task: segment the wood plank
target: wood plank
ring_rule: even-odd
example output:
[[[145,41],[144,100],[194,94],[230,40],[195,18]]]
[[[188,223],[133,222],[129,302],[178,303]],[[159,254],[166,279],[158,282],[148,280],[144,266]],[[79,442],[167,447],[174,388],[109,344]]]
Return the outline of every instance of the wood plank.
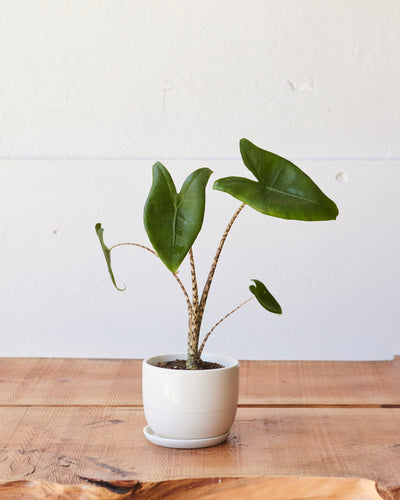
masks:
[[[397,357],[391,361],[261,361],[241,362],[241,391],[240,404],[245,405],[259,404],[280,405],[400,405],[400,367]]]
[[[400,364],[397,356],[394,361],[337,362],[303,361],[241,361],[239,405],[377,405],[400,405]],[[141,394],[141,360],[116,360],[28,358],[1,358],[0,363],[0,405],[94,405],[137,406],[142,405]]]
[[[87,359],[39,358],[1,358],[0,363],[0,405],[106,405],[110,406],[127,405],[133,406],[142,404],[141,391],[141,360]]]
[[[400,488],[400,444],[398,439],[400,426],[400,409],[377,409],[373,408],[347,409],[241,408],[227,441],[219,446],[195,450],[184,450],[161,448],[147,442],[142,432],[145,422],[143,411],[137,408],[76,407],[72,408],[50,407],[3,407],[1,422],[0,481],[19,480],[46,481],[62,484],[83,484],[85,480],[110,482],[135,480],[155,482],[167,480],[206,477],[298,476],[364,478],[379,482],[381,488]]]
[[[207,478],[166,481],[155,483],[148,482],[142,483],[138,481],[109,483],[105,485],[62,485],[44,482],[23,481],[0,483],[0,492],[4,500],[20,498],[35,500],[49,498],[56,498],[60,500],[75,498],[81,500],[121,500],[125,499],[150,500],[158,499],[173,500],[180,498],[187,500],[197,500],[206,498],[210,500],[241,500],[245,498],[253,500],[313,500],[317,498],[370,500],[381,500],[373,481],[358,479],[334,478],[298,478],[294,477],[266,478]]]

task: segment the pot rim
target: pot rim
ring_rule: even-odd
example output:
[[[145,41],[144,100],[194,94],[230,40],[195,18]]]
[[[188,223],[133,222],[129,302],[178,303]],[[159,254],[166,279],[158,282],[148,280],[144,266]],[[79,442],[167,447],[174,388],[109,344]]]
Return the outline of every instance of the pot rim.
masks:
[[[229,370],[239,365],[239,361],[231,356],[212,353],[206,353],[201,358],[205,361],[217,362],[225,366],[221,368],[216,368],[204,370],[179,370],[168,368],[157,367],[154,363],[161,361],[172,361],[176,359],[186,359],[186,353],[161,353],[163,354],[153,355],[148,357],[143,360],[143,366],[146,365],[152,369],[172,372],[177,374],[180,373],[186,374],[218,372]]]

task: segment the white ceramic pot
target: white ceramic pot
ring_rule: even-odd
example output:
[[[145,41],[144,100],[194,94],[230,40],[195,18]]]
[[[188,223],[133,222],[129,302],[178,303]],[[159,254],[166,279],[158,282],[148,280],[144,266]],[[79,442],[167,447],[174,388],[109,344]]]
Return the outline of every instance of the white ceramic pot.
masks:
[[[224,435],[228,432],[234,420],[237,408],[239,381],[239,362],[227,356],[208,354],[202,356],[203,361],[209,361],[221,364],[225,368],[206,370],[183,370],[160,368],[156,366],[159,361],[171,361],[177,359],[186,359],[186,355],[178,354],[168,354],[148,358],[143,361],[142,382],[144,412],[148,423],[152,431],[162,438],[182,440],[200,440]]]

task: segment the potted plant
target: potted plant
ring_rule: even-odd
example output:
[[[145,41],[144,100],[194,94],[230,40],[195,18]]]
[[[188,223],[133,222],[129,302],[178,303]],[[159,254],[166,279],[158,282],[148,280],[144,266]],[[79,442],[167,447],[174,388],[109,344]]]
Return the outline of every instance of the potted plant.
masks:
[[[174,447],[197,447],[214,445],[225,439],[233,422],[237,409],[239,363],[231,358],[203,353],[205,344],[216,327],[224,320],[255,297],[263,308],[275,314],[282,314],[281,307],[262,281],[255,279],[249,287],[252,296],[218,321],[201,339],[201,325],[209,292],[222,249],[232,226],[244,207],[248,206],[264,214],[284,219],[293,219],[305,221],[323,221],[336,219],[338,212],[337,207],[304,172],[288,160],[259,148],[246,139],[240,139],[240,150],[243,161],[255,178],[227,177],[216,180],[212,188],[229,194],[238,199],[241,203],[229,222],[220,241],[203,290],[199,293],[192,247],[202,227],[205,208],[205,190],[212,171],[207,168],[200,168],[189,175],[178,193],[167,169],[159,161],[153,165],[153,181],[144,209],[144,225],[153,249],[137,243],[121,243],[108,248],[104,242],[104,231],[100,223],[96,224],[96,232],[99,239],[113,284],[119,291],[111,266],[111,250],[119,245],[133,245],[142,248],[160,258],[177,282],[185,297],[188,313],[187,354],[176,354],[151,357],[143,361],[143,398],[145,414],[149,425],[145,429],[145,436],[154,443]],[[182,262],[188,256],[190,261],[191,277],[191,294],[187,292],[177,273]]]

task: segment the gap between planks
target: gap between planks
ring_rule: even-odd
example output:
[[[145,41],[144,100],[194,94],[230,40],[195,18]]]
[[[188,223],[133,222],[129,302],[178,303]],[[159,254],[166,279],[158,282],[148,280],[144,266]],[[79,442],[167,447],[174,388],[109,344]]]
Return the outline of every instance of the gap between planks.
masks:
[[[400,404],[238,404],[238,408],[259,409],[278,408],[291,409],[289,408],[310,409],[359,409],[400,409]],[[143,405],[127,404],[38,404],[21,404],[17,403],[13,404],[8,404],[0,403],[0,408],[52,408],[61,408],[65,407],[72,408],[122,408],[143,409]]]

